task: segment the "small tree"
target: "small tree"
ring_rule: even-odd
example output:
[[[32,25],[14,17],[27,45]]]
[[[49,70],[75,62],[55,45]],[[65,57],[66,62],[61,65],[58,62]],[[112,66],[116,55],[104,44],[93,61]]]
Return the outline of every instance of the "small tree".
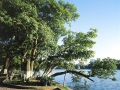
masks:
[[[107,79],[108,77],[109,79],[112,75],[114,78],[115,72],[116,74],[117,64],[116,66],[117,62],[115,59],[109,58],[105,58],[103,59],[100,61],[101,60],[96,60],[93,65],[92,68],[92,75],[95,76],[96,76]]]

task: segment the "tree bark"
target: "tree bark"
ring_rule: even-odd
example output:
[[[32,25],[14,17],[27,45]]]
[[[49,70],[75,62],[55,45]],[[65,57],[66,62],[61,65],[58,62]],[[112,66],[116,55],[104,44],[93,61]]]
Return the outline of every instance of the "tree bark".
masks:
[[[38,41],[38,37],[37,36],[35,40],[34,38],[33,48],[31,54],[32,54],[30,66],[31,66],[30,69],[30,76],[32,77],[33,70],[34,66],[34,61],[36,60],[37,56],[36,54],[37,50],[37,46],[38,42],[36,41]]]
[[[34,65],[34,61],[32,60],[30,63],[30,77],[32,77],[33,69]]]
[[[21,62],[22,60],[21,65],[21,76],[24,77],[25,69],[24,70],[25,65],[24,58],[23,56],[22,58]]]
[[[9,62],[10,60],[8,56],[6,59],[6,61],[3,69],[3,73],[6,74],[8,73]]]
[[[27,61],[27,65],[26,76],[27,80],[30,76],[30,58],[28,58]]]
[[[24,77],[24,76],[26,73],[25,74],[26,68],[25,58],[27,53],[28,52],[24,53],[23,57],[22,55],[21,64],[21,76]]]
[[[46,75],[50,72],[53,65],[51,64],[54,62],[51,61],[45,70],[42,76],[42,77],[47,76],[49,75]]]
[[[41,66],[45,63],[47,59],[45,59],[41,61],[40,60],[39,64],[35,70],[33,74],[33,77],[36,77],[39,70]]]
[[[57,65],[55,66],[51,69],[47,75],[47,76],[51,76],[49,75],[59,66]]]

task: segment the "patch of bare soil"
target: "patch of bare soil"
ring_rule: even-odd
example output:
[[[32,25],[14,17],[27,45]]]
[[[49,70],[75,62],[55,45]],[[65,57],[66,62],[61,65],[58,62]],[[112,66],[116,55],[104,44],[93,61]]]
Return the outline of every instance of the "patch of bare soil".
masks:
[[[35,89],[39,90],[61,90],[61,89],[55,86],[40,86]]]

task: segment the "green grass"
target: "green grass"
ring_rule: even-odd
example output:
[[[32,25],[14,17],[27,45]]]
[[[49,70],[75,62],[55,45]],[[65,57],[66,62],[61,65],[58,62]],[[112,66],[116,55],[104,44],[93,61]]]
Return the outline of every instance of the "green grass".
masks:
[[[57,84],[58,87],[62,89],[60,90],[69,90],[68,87],[60,85],[61,84]]]
[[[60,84],[59,84],[55,82],[53,82],[52,86],[56,86],[60,88],[62,89],[60,90],[69,90],[69,88]]]

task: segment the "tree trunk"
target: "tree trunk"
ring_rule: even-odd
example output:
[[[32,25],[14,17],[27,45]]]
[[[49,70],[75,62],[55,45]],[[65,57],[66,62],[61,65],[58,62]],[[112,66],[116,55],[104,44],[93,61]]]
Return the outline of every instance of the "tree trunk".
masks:
[[[25,66],[24,57],[22,57],[21,68],[21,76],[24,77],[25,71]]]
[[[23,78],[26,73],[25,70],[26,72],[26,64],[25,59],[27,52],[23,54],[25,55],[22,56],[21,65],[21,75]]]
[[[51,69],[47,75],[48,76],[50,76],[54,70],[59,66],[57,65],[55,66]]]
[[[27,64],[26,75],[27,80],[30,76],[30,58],[28,58],[27,60]]]
[[[34,61],[32,60],[30,63],[30,77],[32,77],[34,65]]]
[[[32,77],[33,74],[34,62],[36,59],[38,55],[36,55],[37,50],[37,46],[38,42],[37,44],[38,37],[37,36],[35,40],[34,38],[33,48],[31,54],[32,54],[30,66],[31,66],[30,69],[30,76]]]
[[[6,60],[3,70],[3,74],[7,74],[8,72],[9,62],[10,60],[7,56]]]
[[[47,76],[47,75],[51,70],[52,65],[50,64],[45,70],[42,76],[42,77]]]
[[[94,82],[91,78],[88,78],[91,76],[87,75],[84,74],[80,72],[82,71],[77,72],[79,71],[75,71],[67,70],[67,72],[68,73],[76,74],[84,77]],[[66,73],[66,71],[62,72],[59,72],[52,75],[51,76],[53,77],[64,74]]]
[[[50,65],[44,73],[43,76],[50,76],[53,71],[59,66],[57,65],[55,66],[51,65],[51,67]]]
[[[43,74],[42,77],[47,76],[48,76],[48,75],[51,70],[53,66],[53,62],[52,60],[49,64],[48,62],[48,65]]]
[[[40,60],[39,64],[35,70],[33,74],[33,77],[36,77],[38,72],[40,68],[46,61],[46,59],[45,59],[41,61]]]
[[[47,67],[42,76],[42,77],[47,76],[47,72],[48,74],[49,72],[51,68],[52,67]]]

